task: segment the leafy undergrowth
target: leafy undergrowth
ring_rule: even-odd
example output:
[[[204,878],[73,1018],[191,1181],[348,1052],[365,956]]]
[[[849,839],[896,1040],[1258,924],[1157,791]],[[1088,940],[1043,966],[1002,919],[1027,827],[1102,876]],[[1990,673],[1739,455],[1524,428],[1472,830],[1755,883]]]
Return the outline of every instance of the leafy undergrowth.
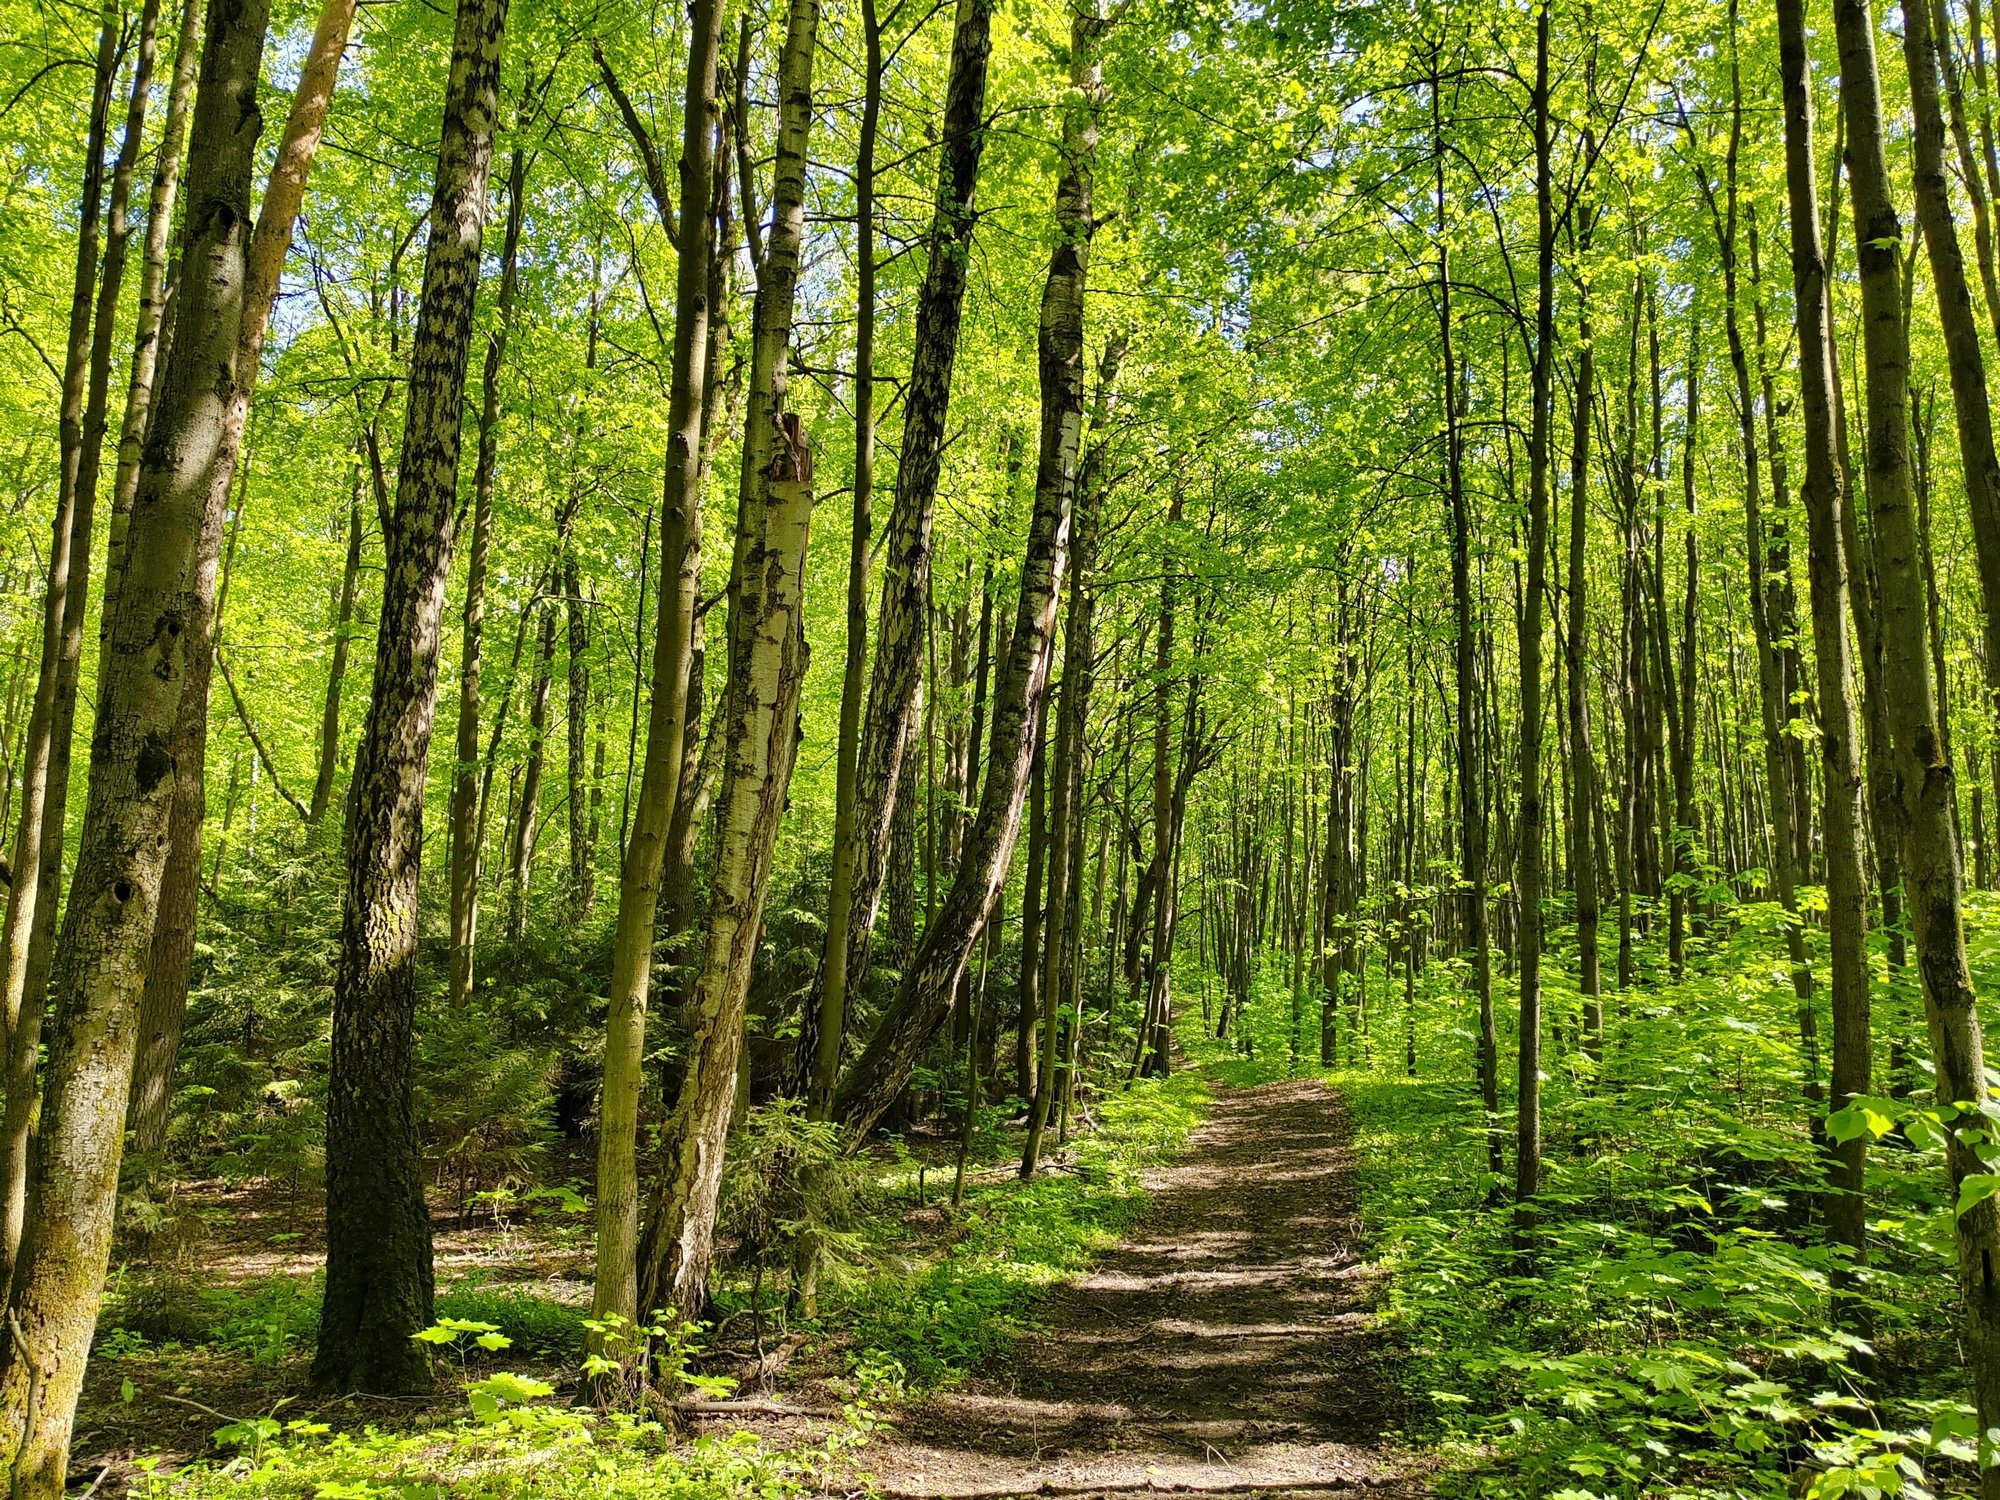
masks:
[[[829,1276],[822,1320],[793,1331],[822,1355],[811,1393],[828,1418],[773,1431],[692,1437],[658,1421],[592,1412],[583,1402],[578,1372],[585,1315],[522,1286],[468,1281],[441,1293],[433,1330],[441,1388],[464,1395],[356,1425],[354,1409],[316,1410],[312,1399],[268,1393],[298,1386],[316,1325],[319,1296],[313,1279],[282,1275],[225,1286],[155,1274],[127,1276],[109,1302],[97,1352],[101,1368],[158,1374],[162,1357],[185,1355],[267,1376],[239,1394],[261,1414],[244,1416],[170,1397],[209,1416],[210,1453],[180,1467],[145,1457],[133,1463],[131,1493],[154,1500],[319,1500],[568,1497],[780,1497],[817,1491],[876,1426],[880,1403],[966,1373],[1031,1324],[1040,1296],[1115,1239],[1145,1203],[1144,1168],[1182,1147],[1209,1099],[1206,1082],[1191,1070],[1096,1101],[1094,1119],[1049,1169],[1024,1185],[1003,1164],[1019,1151],[1018,1133],[986,1123],[961,1208],[932,1210],[937,1170],[900,1150],[858,1195],[844,1265]],[[678,1368],[667,1377],[712,1397],[733,1383]],[[725,1311],[749,1295],[739,1276],[721,1298]],[[696,1353],[693,1334],[675,1346]]]
[[[934,1384],[968,1371],[1005,1346],[1032,1317],[1036,1298],[1118,1238],[1145,1203],[1144,1167],[1176,1153],[1201,1119],[1210,1094],[1202,1074],[1187,1070],[1104,1097],[1097,1105],[1095,1129],[1074,1139],[1061,1163],[1023,1184],[1008,1171],[971,1182],[949,1239],[913,1256],[907,1243],[876,1259],[842,1314],[858,1347],[896,1361],[916,1384]],[[998,1144],[1012,1148],[1002,1161],[1018,1156],[1018,1143],[1004,1136]]]
[[[771,1445],[748,1431],[682,1441],[660,1422],[618,1414],[604,1416],[551,1403],[551,1384],[501,1371],[467,1383],[475,1415],[422,1431],[398,1432],[371,1426],[357,1433],[337,1432],[310,1417],[286,1420],[275,1416],[238,1421],[217,1430],[216,1442],[240,1450],[227,1462],[193,1464],[171,1474],[147,1472],[130,1492],[151,1500],[246,1500],[250,1497],[309,1497],[313,1500],[563,1500],[590,1497],[672,1500],[732,1496],[780,1497],[811,1492],[848,1449],[864,1441],[876,1421],[865,1381],[858,1382],[837,1426],[814,1444]]]
[[[1358,1122],[1366,1227],[1388,1275],[1384,1312],[1408,1351],[1414,1393],[1429,1400],[1429,1440],[1446,1458],[1445,1490],[1479,1495],[1560,1497],[1954,1495],[1973,1489],[1973,1423],[1951,1338],[1950,1215],[1941,1156],[1915,1104],[1877,1101],[1876,1130],[1895,1112],[1910,1122],[1870,1153],[1871,1263],[1863,1275],[1867,1341],[1835,1324],[1831,1288],[1845,1261],[1824,1243],[1820,1174],[1791,1068],[1793,1042],[1755,1001],[1768,983],[1759,972],[1722,963],[1708,974],[1631,1001],[1601,1072],[1557,1031],[1547,1090],[1545,1190],[1521,1252],[1509,1188],[1489,1173],[1482,1113],[1463,1072],[1449,1083],[1355,1068],[1332,1074]]]

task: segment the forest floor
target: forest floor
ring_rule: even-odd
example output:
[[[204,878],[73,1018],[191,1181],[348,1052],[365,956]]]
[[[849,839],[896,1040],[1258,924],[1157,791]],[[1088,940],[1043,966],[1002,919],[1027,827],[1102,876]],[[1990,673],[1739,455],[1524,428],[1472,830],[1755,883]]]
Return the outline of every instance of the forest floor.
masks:
[[[1359,1194],[1352,1128],[1338,1093],[1306,1078],[1218,1091],[1207,1120],[1178,1158],[1148,1172],[1149,1207],[1128,1235],[1050,1299],[1028,1332],[977,1377],[919,1401],[896,1415],[892,1430],[858,1456],[883,1495],[911,1500],[988,1500],[1041,1494],[1081,1498],[1172,1491],[1306,1497],[1357,1491],[1410,1496],[1425,1492],[1420,1475],[1392,1441],[1406,1421],[1390,1348],[1372,1322],[1373,1272],[1360,1250]]]
[[[1018,1335],[989,1349],[970,1374],[879,1409],[886,1423],[820,1475],[834,1493],[870,1489],[892,1500],[993,1500],[1016,1496],[1105,1497],[1167,1491],[1322,1497],[1361,1491],[1399,1496],[1424,1494],[1422,1467],[1395,1444],[1407,1421],[1393,1347],[1371,1316],[1380,1277],[1360,1252],[1360,1165],[1343,1098],[1317,1078],[1226,1087],[1212,1073],[1191,1094],[1210,1095],[1202,1125],[1142,1168],[1144,1207],[1080,1272],[1042,1294],[1031,1272],[1054,1252],[1008,1244],[1021,1227],[993,1221],[994,1244],[975,1248],[980,1220],[1011,1205],[1042,1230],[1086,1234],[1096,1178],[1060,1153],[1043,1188],[1081,1194],[1066,1221],[1015,1196],[1012,1130],[995,1139],[1002,1156],[972,1174],[967,1218],[922,1191],[893,1213],[892,1257],[914,1265],[954,1263],[975,1280],[997,1274],[981,1257],[1022,1255]],[[168,1471],[206,1453],[221,1422],[309,1416],[342,1432],[420,1433],[462,1417],[464,1396],[452,1379],[424,1400],[318,1402],[305,1392],[323,1246],[317,1207],[277,1184],[188,1188],[175,1221],[193,1227],[176,1250],[159,1239],[121,1273],[117,1308],[92,1360],[76,1443],[74,1471],[114,1494],[141,1482],[151,1454]],[[441,1315],[494,1320],[515,1337],[502,1363],[571,1388],[589,1279],[588,1220],[554,1201],[493,1213],[436,1211]],[[697,1419],[695,1436],[748,1428],[771,1453],[812,1453],[841,1429],[842,1379],[858,1330],[780,1340],[775,1383],[743,1329],[710,1349],[707,1367],[732,1373],[757,1400]],[[943,1177],[954,1141],[915,1141],[913,1158]]]

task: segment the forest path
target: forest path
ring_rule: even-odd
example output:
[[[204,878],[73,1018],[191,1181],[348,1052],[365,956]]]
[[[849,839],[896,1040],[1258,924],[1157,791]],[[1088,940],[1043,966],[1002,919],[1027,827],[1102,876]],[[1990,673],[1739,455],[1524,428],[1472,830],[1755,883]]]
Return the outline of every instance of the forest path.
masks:
[[[1042,1494],[1089,1498],[1172,1491],[1323,1497],[1351,1491],[1420,1495],[1423,1486],[1400,1472],[1385,1433],[1403,1426],[1403,1407],[1380,1333],[1371,1326],[1371,1268],[1359,1253],[1358,1191],[1351,1126],[1339,1095],[1315,1079],[1220,1090],[1209,1116],[1181,1158],[1148,1174],[1151,1202],[1129,1236],[1053,1297],[1031,1331],[979,1378],[910,1408],[864,1459],[884,1495],[912,1500],[988,1500]]]

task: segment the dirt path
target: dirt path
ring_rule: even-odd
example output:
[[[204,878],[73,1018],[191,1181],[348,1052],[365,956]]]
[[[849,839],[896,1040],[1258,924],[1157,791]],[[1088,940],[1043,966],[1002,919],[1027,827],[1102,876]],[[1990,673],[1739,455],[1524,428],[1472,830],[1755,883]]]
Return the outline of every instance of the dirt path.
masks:
[[[1384,1434],[1404,1425],[1400,1397],[1369,1319],[1369,1268],[1354,1249],[1358,1228],[1351,1131],[1339,1097],[1319,1082],[1294,1080],[1223,1092],[1183,1159],[1150,1175],[1153,1202],[1133,1233],[1045,1308],[1040,1325],[985,1377],[906,1413],[896,1436],[868,1449],[868,1464],[884,1494],[918,1500],[987,1500],[1041,1494],[1086,1497],[1169,1490],[1319,1496],[1363,1489],[1418,1495],[1422,1487],[1398,1475]]]

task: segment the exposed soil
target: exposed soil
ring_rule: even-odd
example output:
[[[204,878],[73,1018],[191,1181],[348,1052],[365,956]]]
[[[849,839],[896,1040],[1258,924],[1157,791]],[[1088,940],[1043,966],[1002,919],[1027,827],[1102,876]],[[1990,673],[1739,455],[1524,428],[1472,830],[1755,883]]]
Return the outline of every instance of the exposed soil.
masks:
[[[1424,1488],[1392,1446],[1405,1415],[1384,1337],[1372,1326],[1370,1266],[1361,1258],[1352,1132],[1339,1096],[1318,1081],[1294,1080],[1223,1092],[1182,1160],[1150,1174],[1151,1204],[1132,1234],[1048,1304],[1036,1328],[978,1379],[903,1412],[894,1434],[867,1449],[864,1460],[883,1494],[908,1500],[988,1500],[1042,1494],[1089,1497],[1172,1490],[1304,1497],[1359,1490],[1416,1496]]]

